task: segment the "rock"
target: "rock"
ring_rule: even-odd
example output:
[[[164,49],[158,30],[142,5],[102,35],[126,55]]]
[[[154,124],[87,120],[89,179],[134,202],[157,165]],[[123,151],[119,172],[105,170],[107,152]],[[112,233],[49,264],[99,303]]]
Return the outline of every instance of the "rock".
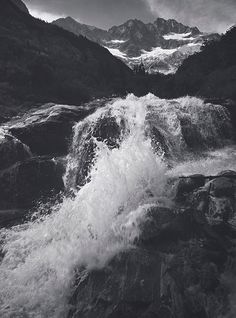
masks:
[[[221,198],[211,197],[209,201],[208,217],[213,221],[216,222],[227,222],[233,219],[233,218],[235,214],[235,209],[236,205],[234,201],[226,197]]]
[[[71,148],[69,159],[73,163],[70,168],[67,172],[66,179],[66,185],[69,189],[84,185],[88,176],[92,164],[96,154],[96,150],[97,146],[95,139],[98,141],[104,141],[110,149],[111,148],[118,147],[121,133],[121,129],[117,123],[115,117],[103,117],[98,120],[94,125],[93,130],[88,126],[86,122],[80,127],[76,133],[76,138],[74,138],[73,144]]]
[[[215,176],[205,177],[211,180],[202,188],[198,189],[193,193],[187,196],[187,201],[199,214],[207,216],[209,222],[217,223],[224,222],[228,222],[234,219],[235,215],[236,207],[236,179],[235,177],[236,173],[233,171],[224,171]],[[182,194],[180,190],[180,199]]]
[[[82,282],[76,290],[71,300],[71,305],[74,306],[68,316],[75,318],[79,317],[88,318],[141,318],[148,311],[149,307],[152,303],[158,303],[160,292],[161,256],[157,253],[151,253],[143,249],[136,248],[120,254],[112,260],[104,270],[94,271],[88,275],[87,279]]]
[[[62,168],[52,159],[42,157],[44,158],[33,158],[16,164],[0,173],[0,203],[2,209],[32,208],[39,199],[46,197],[50,197],[53,193],[58,193],[64,189],[64,186],[62,176]]]
[[[204,188],[203,188],[196,190],[188,199],[192,208],[197,212],[202,215],[206,215],[208,213],[209,203],[210,198],[209,197],[209,193],[208,189]]]
[[[118,147],[118,144],[120,139],[121,129],[117,122],[115,117],[104,117],[98,122],[93,132],[93,137],[94,137],[99,141],[106,141],[106,143],[109,147],[113,148],[114,147]]]
[[[85,107],[47,104],[36,110],[30,112],[18,120],[8,123],[8,128],[12,135],[13,135],[29,147],[34,154],[39,155],[51,155],[56,156],[68,154],[68,148],[70,144],[70,140],[74,123],[83,119],[91,113],[94,109],[94,105],[91,103],[90,107]]]
[[[204,141],[198,128],[197,125],[192,123],[190,119],[191,118],[184,117],[182,118],[180,118],[181,130],[184,140],[188,148],[193,149],[201,149],[205,147]]]
[[[194,211],[185,210],[181,214],[175,215],[168,209],[156,207],[149,211],[146,222],[141,229],[140,239],[137,246],[121,253],[112,259],[105,268],[91,271],[84,280],[80,280],[78,275],[75,284],[75,291],[70,301],[71,309],[68,318],[158,318],[186,318],[193,317],[197,318],[218,317],[227,311],[229,291],[221,282],[221,276],[228,253],[224,246],[219,244],[219,240],[225,241],[224,234],[221,238],[207,223],[205,218],[205,224],[199,223]],[[165,230],[167,226],[179,234],[168,241],[168,236],[161,236],[162,244],[158,242],[161,232]],[[189,234],[181,233],[185,231],[189,227]],[[229,251],[234,244],[228,244]],[[195,228],[200,227],[200,232]]]
[[[203,175],[197,174],[185,178],[181,178],[178,182],[176,188],[176,194],[175,198],[177,202],[181,202],[185,201],[185,200],[190,193],[199,188],[204,186],[206,181],[206,179]]]
[[[236,172],[232,170],[226,170],[221,172],[216,176],[228,177],[232,178],[236,178]]]
[[[224,312],[224,308],[227,308],[227,289],[219,283],[221,277],[216,264],[211,261],[207,255],[211,252],[203,246],[200,240],[190,240],[190,241],[178,246],[179,247],[173,255],[168,255],[163,259],[161,273],[161,284],[160,288],[161,302],[161,306],[168,308],[171,313],[173,313],[173,317],[182,318],[194,317],[197,318],[217,317]],[[214,306],[210,306],[210,304],[214,304]]]
[[[22,210],[16,209],[18,210],[0,210],[0,228],[4,227],[8,228],[22,223],[28,211],[26,210]]]
[[[152,244],[156,245],[160,241],[162,236],[168,235],[167,233],[171,223],[172,223],[175,218],[173,211],[167,208],[159,207],[153,207],[148,211],[147,216],[145,221],[140,227],[142,234],[139,240],[138,244],[150,245]]]
[[[228,177],[219,177],[221,178],[217,178],[211,181],[208,185],[210,189],[210,195],[220,198],[223,197],[228,197],[232,198],[236,192],[236,179],[234,180]]]
[[[20,141],[14,137],[8,134],[1,134],[0,132],[0,170],[1,170],[5,169],[18,162],[29,158],[32,156],[30,151],[29,148]]]

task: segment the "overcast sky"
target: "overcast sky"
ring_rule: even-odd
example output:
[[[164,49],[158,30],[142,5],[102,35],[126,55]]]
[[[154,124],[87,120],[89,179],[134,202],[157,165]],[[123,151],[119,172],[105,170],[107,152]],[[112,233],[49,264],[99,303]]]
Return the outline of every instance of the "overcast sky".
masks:
[[[59,17],[71,16],[82,23],[88,24],[107,29],[112,26],[121,24],[131,18],[138,18],[145,22],[153,22],[156,17],[173,18],[181,22],[191,26],[197,26],[203,31],[210,31],[225,32],[228,28],[236,23],[236,0],[24,0],[32,15],[34,15],[48,21],[51,21]]]

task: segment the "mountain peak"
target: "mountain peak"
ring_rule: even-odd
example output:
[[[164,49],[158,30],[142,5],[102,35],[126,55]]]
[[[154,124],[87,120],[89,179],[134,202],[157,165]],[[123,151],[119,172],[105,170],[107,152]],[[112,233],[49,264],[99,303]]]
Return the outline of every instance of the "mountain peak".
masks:
[[[187,33],[191,32],[193,36],[194,35],[198,35],[201,33],[199,29],[196,27],[190,27],[183,24],[179,22],[174,19],[170,19],[166,20],[162,18],[158,17],[154,22],[155,27],[159,30],[159,34],[160,33],[163,35],[170,33]]]
[[[58,25],[78,35],[82,35],[106,47],[111,53],[119,58],[132,68],[141,61],[143,61],[148,72],[153,73],[158,72],[169,73],[174,72],[187,56],[199,51],[205,40],[212,39],[212,35],[207,35],[200,32],[198,28],[187,26],[173,19],[167,20],[159,17],[152,23],[145,23],[137,19],[130,19],[121,25],[115,26],[106,31],[93,27],[81,24],[69,17],[56,23]]]
[[[66,21],[76,22],[79,23],[79,22],[70,16],[66,16],[68,17],[62,18],[63,19]]]

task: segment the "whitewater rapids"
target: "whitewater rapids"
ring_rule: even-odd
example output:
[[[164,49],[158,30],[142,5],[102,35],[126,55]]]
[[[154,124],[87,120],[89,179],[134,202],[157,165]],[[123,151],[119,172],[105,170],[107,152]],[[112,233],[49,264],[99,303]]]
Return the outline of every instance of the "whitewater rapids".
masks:
[[[63,202],[52,207],[52,211],[48,216],[47,209],[35,219],[19,226],[0,230],[0,236],[4,256],[0,265],[0,317],[65,317],[68,310],[68,300],[72,292],[75,275],[82,281],[90,269],[104,267],[111,258],[119,252],[132,247],[139,234],[139,226],[145,219],[147,210],[154,205],[168,206],[172,204],[167,187],[167,182],[170,177],[194,173],[214,174],[226,169],[235,169],[236,150],[232,145],[232,129],[228,113],[225,108],[219,105],[206,104],[200,99],[188,97],[170,101],[160,99],[150,94],[141,99],[129,94],[126,99],[116,99],[75,125],[71,149],[67,159],[66,173],[64,179],[69,194],[72,190],[73,195],[65,195]],[[115,120],[117,132],[116,140],[110,145],[107,139],[97,138],[95,132],[101,120],[110,119]],[[87,169],[81,171],[81,166],[87,164]],[[87,149],[92,144],[92,151],[88,154]],[[81,176],[81,172],[86,170],[87,176]]]

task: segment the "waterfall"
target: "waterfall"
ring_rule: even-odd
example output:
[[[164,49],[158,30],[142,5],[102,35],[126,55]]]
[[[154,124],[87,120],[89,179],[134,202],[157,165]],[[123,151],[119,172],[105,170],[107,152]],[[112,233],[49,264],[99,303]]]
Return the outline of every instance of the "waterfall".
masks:
[[[64,178],[68,192],[65,196],[63,202],[53,207],[51,214],[40,215],[37,219],[9,229],[1,229],[0,234],[4,256],[0,265],[0,317],[63,317],[68,310],[67,305],[72,289],[75,275],[82,279],[90,269],[104,267],[109,260],[119,252],[132,247],[139,234],[139,226],[145,219],[147,210],[154,205],[166,205],[171,204],[166,187],[170,172],[169,161],[175,162],[175,172],[184,170],[177,169],[181,156],[199,149],[213,151],[213,147],[222,147],[231,140],[232,131],[227,111],[221,106],[206,104],[200,99],[188,97],[175,100],[162,100],[150,94],[140,99],[130,94],[124,99],[116,99],[75,125],[71,149],[68,156],[66,173]]]

